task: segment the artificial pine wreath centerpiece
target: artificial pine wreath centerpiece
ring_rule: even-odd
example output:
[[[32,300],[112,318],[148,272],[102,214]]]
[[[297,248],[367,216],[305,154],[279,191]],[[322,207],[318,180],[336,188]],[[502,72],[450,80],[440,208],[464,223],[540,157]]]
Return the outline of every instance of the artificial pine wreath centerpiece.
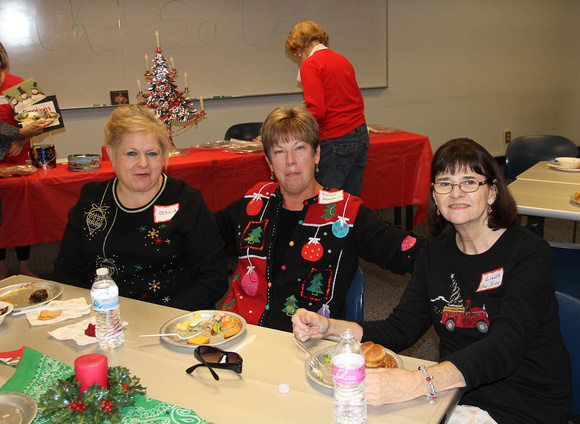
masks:
[[[75,375],[59,380],[40,396],[39,406],[40,410],[39,416],[52,422],[81,424],[86,423],[102,423],[108,421],[115,424],[122,420],[122,408],[129,406],[134,406],[136,396],[145,394],[145,388],[141,386],[139,378],[130,375],[128,368],[117,366],[108,368],[109,384],[109,389],[103,388],[97,384],[90,386],[81,394],[81,382],[75,381]]]

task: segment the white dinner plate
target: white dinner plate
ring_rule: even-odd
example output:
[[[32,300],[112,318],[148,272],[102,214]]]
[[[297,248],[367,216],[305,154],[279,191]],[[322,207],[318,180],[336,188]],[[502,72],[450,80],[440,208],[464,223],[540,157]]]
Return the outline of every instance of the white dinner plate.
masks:
[[[37,404],[34,399],[30,396],[22,393],[9,391],[0,392],[0,422],[4,424],[30,424],[34,419],[37,413]]]
[[[574,193],[571,197],[571,201],[576,204],[579,205],[580,205],[580,197],[575,194]]]
[[[14,312],[36,307],[55,299],[61,295],[63,290],[61,285],[55,282],[49,281],[32,282],[14,284],[6,287],[0,288],[0,300],[8,301],[14,305]],[[41,302],[30,302],[29,299],[30,296],[35,290],[43,289],[47,290],[48,295],[47,299]]]
[[[335,348],[331,348],[324,351],[316,355],[316,356],[323,365],[322,375],[318,376],[314,373],[310,364],[311,359],[307,358],[305,362],[305,371],[307,376],[315,383],[325,387],[333,389],[334,388],[332,374],[332,366],[331,362],[325,361],[325,355],[331,359]],[[388,349],[384,348],[387,353],[393,358],[397,368],[403,368],[404,366],[402,359],[395,353]]]
[[[560,171],[569,172],[580,172],[580,168],[565,168],[560,165],[556,163],[551,163],[547,163],[547,165],[552,168]]]
[[[202,319],[198,325],[188,331],[182,331],[177,329],[177,325],[191,319],[194,313],[192,312],[178,316],[166,322],[160,329],[160,334],[175,333],[185,336],[191,335],[193,336],[197,334],[208,336],[211,341],[203,346],[216,346],[234,340],[245,332],[247,325],[246,320],[241,316],[233,312],[217,310],[201,310],[196,312],[200,314]],[[221,314],[228,315],[241,320],[242,326],[241,330],[233,336],[225,339],[222,331],[217,334],[211,335],[209,331],[201,330],[204,321],[210,319],[216,314]],[[200,345],[193,345],[187,344],[187,340],[183,340],[173,336],[162,336],[162,340],[172,345],[183,347],[188,347],[194,349]]]

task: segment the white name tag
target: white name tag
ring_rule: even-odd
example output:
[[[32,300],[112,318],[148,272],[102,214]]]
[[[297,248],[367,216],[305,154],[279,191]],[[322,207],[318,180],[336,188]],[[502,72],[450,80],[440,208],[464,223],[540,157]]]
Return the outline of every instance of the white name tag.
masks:
[[[483,274],[477,291],[478,292],[484,291],[497,288],[502,285],[503,280],[504,268],[499,268],[501,269],[496,270]]]
[[[154,223],[165,222],[170,221],[179,209],[179,203],[175,203],[177,204],[166,206],[162,206],[154,205]]]
[[[319,196],[318,203],[321,204],[326,204],[335,203],[343,200],[344,198],[344,194],[343,190],[341,190],[334,192],[329,192],[321,189],[320,191],[319,189]]]
[[[0,105],[7,104],[9,104],[8,100],[3,96],[0,96]]]

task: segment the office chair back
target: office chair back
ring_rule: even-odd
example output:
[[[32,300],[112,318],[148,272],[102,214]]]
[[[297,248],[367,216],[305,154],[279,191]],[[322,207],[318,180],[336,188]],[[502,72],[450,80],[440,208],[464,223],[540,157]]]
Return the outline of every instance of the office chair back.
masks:
[[[511,141],[506,150],[505,158],[506,156],[505,170],[504,174],[507,179],[513,179],[527,169],[541,161],[554,161],[556,157],[578,157],[579,153],[578,146],[572,141],[566,137],[549,135],[529,135],[518,137]]]
[[[359,320],[360,321],[364,320],[364,296],[365,286],[364,277],[361,269],[359,266],[346,296],[347,307],[346,320],[351,321]]]
[[[261,128],[262,126],[262,122],[250,122],[244,123],[236,124],[232,126],[227,130],[225,135],[224,140],[234,139],[251,141],[260,135]]]
[[[580,299],[580,244],[550,242],[555,258],[554,276],[557,286],[558,291]]]
[[[580,321],[580,300],[566,294],[557,291],[556,296],[558,300],[561,332],[566,346],[569,352],[572,364],[573,403],[571,411],[575,414],[580,414],[580,337],[578,337],[578,324]]]

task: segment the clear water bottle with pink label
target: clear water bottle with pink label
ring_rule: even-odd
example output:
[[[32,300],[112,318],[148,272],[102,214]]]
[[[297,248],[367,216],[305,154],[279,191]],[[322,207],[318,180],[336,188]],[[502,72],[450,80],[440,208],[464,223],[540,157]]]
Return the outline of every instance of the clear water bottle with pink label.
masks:
[[[365,377],[365,357],[360,345],[355,338],[352,330],[346,329],[341,334],[341,339],[336,348],[332,359],[332,363],[334,386],[334,424],[361,424],[366,423],[367,417],[367,410],[364,381]]]

